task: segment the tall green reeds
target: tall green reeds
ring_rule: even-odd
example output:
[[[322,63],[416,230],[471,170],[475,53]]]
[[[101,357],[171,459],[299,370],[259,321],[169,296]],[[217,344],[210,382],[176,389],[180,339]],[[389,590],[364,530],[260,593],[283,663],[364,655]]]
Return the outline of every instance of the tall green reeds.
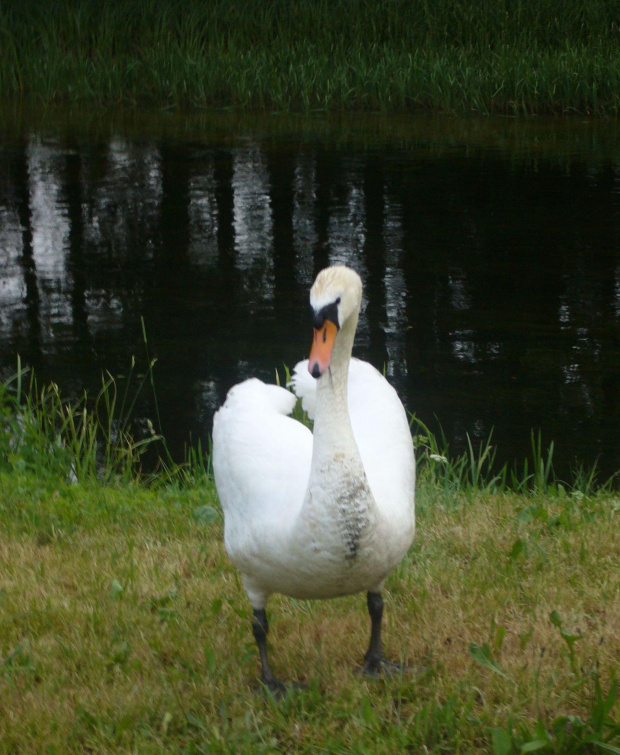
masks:
[[[520,462],[497,464],[497,450],[492,441],[492,433],[483,441],[475,443],[467,433],[467,449],[459,454],[451,453],[448,442],[441,428],[438,435],[433,433],[423,421],[413,415],[411,420],[419,475],[422,485],[451,494],[470,494],[475,493],[490,494],[510,491],[516,493],[563,497],[569,495],[578,498],[599,491],[610,491],[619,474],[600,481],[595,464],[591,469],[577,464],[568,479],[562,480],[557,477],[553,465],[554,441],[544,448],[541,431],[531,431],[531,456]]]
[[[620,101],[619,11],[616,0],[570,0],[560,5],[554,0],[443,0],[313,1],[197,0],[111,0],[107,2],[59,0],[50,5],[28,0],[5,0],[0,6],[0,97],[24,96],[47,102],[96,102],[102,105],[128,104],[298,110],[333,109],[404,111],[428,109],[456,112],[507,113],[547,113],[570,112],[617,114]]]
[[[33,371],[23,367],[18,356],[16,375],[0,385],[0,468],[17,472],[31,472],[43,477],[55,477],[66,481],[109,480],[120,479],[127,481],[141,476],[141,458],[150,446],[157,445],[160,459],[168,460],[164,441],[148,419],[138,435],[134,425],[134,407],[139,394],[153,367],[151,362],[144,376],[138,378],[136,385],[131,384],[136,361],[133,360],[124,391],[119,395],[117,381],[109,374],[102,376],[102,385],[93,402],[89,402],[87,394],[73,401],[63,397],[55,382],[41,386]]]

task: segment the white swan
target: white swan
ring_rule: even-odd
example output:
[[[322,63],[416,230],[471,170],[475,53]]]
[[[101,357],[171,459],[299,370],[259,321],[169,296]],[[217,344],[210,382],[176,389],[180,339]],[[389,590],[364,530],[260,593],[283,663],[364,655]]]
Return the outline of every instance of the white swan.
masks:
[[[278,694],[285,690],[284,684],[275,678],[269,666],[266,643],[268,628],[265,607],[270,594],[277,592],[300,599],[330,598],[367,590],[372,636],[363,669],[374,676],[387,666],[381,646],[382,588],[386,577],[401,561],[413,540],[415,528],[414,504],[415,468],[412,440],[405,411],[396,393],[379,372],[366,362],[350,358],[363,294],[359,276],[347,267],[330,267],[318,274],[310,293],[315,338],[309,360],[296,365],[292,385],[315,424],[313,432],[290,416],[296,402],[295,395],[283,388],[250,379],[233,387],[213,420],[213,470],[225,520],[225,543],[228,554],[243,576],[243,582],[253,608],[253,629],[261,659],[263,684]]]

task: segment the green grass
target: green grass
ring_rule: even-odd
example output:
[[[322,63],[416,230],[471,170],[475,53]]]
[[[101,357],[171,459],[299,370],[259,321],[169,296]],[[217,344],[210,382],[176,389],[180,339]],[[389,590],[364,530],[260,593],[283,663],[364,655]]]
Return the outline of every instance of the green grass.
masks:
[[[490,442],[458,459],[440,459],[445,448],[418,423],[418,532],[413,548],[386,584],[385,639],[387,654],[412,666],[404,676],[375,682],[356,676],[368,640],[369,623],[363,596],[307,603],[275,596],[269,603],[271,656],[277,675],[305,682],[309,687],[275,703],[258,686],[259,664],[250,626],[251,611],[239,577],[224,553],[219,505],[205,454],[194,448],[184,468],[166,468],[144,481],[139,473],[141,449],[128,432],[117,434],[124,462],[107,473],[103,465],[114,385],[109,383],[92,406],[87,397],[76,405],[60,399],[52,385],[42,389],[20,371],[0,396],[0,752],[357,753],[612,753],[620,753],[620,700],[616,670],[620,644],[620,580],[617,537],[620,497],[612,489],[561,485],[554,479],[550,452],[534,437],[532,463],[517,492],[509,490],[510,475],[488,472]],[[128,395],[112,425],[124,418],[129,428]],[[86,430],[62,419],[74,413],[85,418]],[[93,454],[93,443],[76,444],[74,439],[94,436],[101,450]]]
[[[386,585],[386,651],[416,668],[402,677],[373,683],[354,675],[367,643],[368,623],[363,596],[306,603],[275,597],[270,604],[272,658],[277,674],[307,682],[308,689],[276,704],[258,690],[259,663],[251,632],[248,600],[222,546],[222,525],[213,484],[164,486],[154,491],[135,485],[71,484],[26,474],[0,473],[0,752],[338,752],[342,753],[445,752],[617,752],[620,747],[620,705],[615,670],[619,651],[620,599],[616,535],[620,498],[609,495],[563,500],[513,494],[481,494],[453,499],[448,507],[431,487],[419,490],[419,532],[410,554]]]
[[[381,0],[371,3],[364,0],[273,2],[221,0],[205,3],[200,0],[114,0],[107,2],[60,0],[45,6],[30,0],[5,0],[0,7],[0,36],[3,52],[0,68],[0,91],[4,98],[27,97],[46,102],[95,102],[106,107],[122,104],[191,107],[285,110],[443,111],[465,113],[582,113],[617,114],[620,101],[620,61],[617,53],[620,17],[616,0],[570,0],[559,9],[556,0],[496,0],[478,3],[474,0]]]

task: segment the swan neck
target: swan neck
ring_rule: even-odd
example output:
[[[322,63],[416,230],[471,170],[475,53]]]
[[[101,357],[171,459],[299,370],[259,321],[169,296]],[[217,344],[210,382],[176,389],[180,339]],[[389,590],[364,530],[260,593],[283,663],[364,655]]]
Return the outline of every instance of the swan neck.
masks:
[[[349,318],[338,332],[330,366],[324,375],[318,380],[317,391],[317,403],[314,430],[315,444],[322,442],[326,432],[330,440],[325,439],[326,443],[340,446],[344,444],[355,446],[348,410],[347,393],[349,366],[357,322],[357,316]]]

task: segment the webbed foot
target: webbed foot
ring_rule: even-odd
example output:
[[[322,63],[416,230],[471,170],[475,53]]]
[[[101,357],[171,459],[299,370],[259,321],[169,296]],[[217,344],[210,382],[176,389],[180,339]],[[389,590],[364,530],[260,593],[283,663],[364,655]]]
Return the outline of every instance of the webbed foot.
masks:
[[[306,689],[306,685],[293,682],[288,682],[286,683],[274,677],[270,679],[261,678],[261,683],[265,692],[270,693],[277,702],[287,697],[289,694],[304,690]]]
[[[404,673],[409,669],[409,667],[390,661],[381,655],[380,657],[366,657],[363,665],[358,672],[361,675],[374,679],[385,677],[389,677]]]

